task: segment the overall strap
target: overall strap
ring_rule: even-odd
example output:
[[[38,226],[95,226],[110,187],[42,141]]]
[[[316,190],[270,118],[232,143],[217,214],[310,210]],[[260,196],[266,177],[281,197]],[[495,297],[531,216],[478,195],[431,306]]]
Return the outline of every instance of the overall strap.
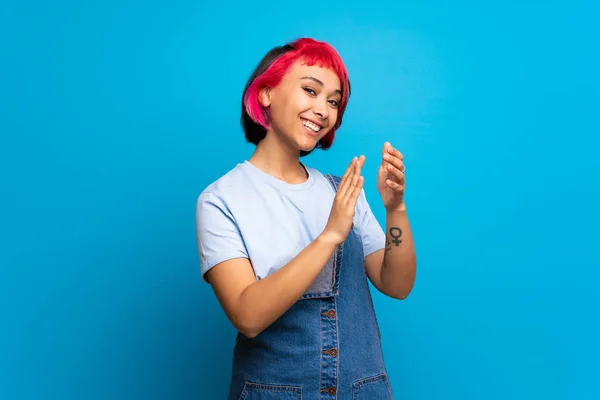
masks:
[[[311,285],[306,292],[302,295],[301,299],[330,298],[339,294],[339,280],[342,256],[343,256],[343,243],[335,251],[325,267]],[[328,174],[324,174],[324,175],[334,189],[334,192],[337,192],[338,186],[341,180],[341,177]]]
[[[324,174],[324,175],[332,186],[336,193],[341,180],[341,177],[329,174]]]

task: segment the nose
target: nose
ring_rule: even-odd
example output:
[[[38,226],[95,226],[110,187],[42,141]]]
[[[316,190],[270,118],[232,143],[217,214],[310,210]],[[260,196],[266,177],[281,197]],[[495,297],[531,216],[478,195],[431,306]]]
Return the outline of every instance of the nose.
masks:
[[[324,103],[319,101],[315,105],[313,109],[313,113],[317,116],[322,119],[327,119],[328,117],[328,108],[326,100]]]

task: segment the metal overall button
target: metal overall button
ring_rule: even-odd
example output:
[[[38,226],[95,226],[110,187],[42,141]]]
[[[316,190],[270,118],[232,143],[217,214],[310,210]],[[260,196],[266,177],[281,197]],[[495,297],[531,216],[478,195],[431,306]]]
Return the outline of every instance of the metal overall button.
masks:
[[[321,393],[322,392],[326,393],[332,396],[334,396],[336,393],[336,388],[334,387],[328,387],[330,388],[321,389]]]
[[[336,357],[338,354],[338,350],[335,348],[330,348],[332,349],[322,351],[324,354],[328,354],[333,357]]]

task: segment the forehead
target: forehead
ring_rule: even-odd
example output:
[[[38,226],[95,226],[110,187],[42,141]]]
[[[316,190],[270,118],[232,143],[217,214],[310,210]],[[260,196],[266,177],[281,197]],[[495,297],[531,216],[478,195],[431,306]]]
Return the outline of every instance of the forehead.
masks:
[[[322,82],[327,90],[340,90],[341,87],[339,79],[336,73],[331,69],[321,67],[317,65],[310,66],[306,65],[299,61],[298,61],[292,65],[292,66],[284,78],[286,80],[291,84],[296,83],[307,77],[315,78]]]

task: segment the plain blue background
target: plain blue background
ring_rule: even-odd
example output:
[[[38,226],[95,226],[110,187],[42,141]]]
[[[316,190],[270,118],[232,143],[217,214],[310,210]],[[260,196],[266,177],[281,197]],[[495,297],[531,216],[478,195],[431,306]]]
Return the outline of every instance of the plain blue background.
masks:
[[[386,218],[374,182],[381,147],[387,139],[404,153],[407,167],[407,202],[418,251],[418,275],[413,293],[404,303],[374,293],[392,385],[398,399],[600,399],[598,260],[597,254],[600,87],[598,7],[570,1],[456,2],[435,1],[313,2],[231,2],[139,1],[3,2],[0,8],[1,255],[0,284],[0,399],[224,399],[227,390],[234,333],[208,286],[201,282],[195,238],[195,200],[203,188],[252,153],[239,128],[240,95],[248,75],[268,49],[304,35],[333,43],[348,64],[354,90],[343,126],[331,151],[311,154],[305,162],[326,172],[342,173],[352,155],[367,155],[365,192],[381,224]]]

